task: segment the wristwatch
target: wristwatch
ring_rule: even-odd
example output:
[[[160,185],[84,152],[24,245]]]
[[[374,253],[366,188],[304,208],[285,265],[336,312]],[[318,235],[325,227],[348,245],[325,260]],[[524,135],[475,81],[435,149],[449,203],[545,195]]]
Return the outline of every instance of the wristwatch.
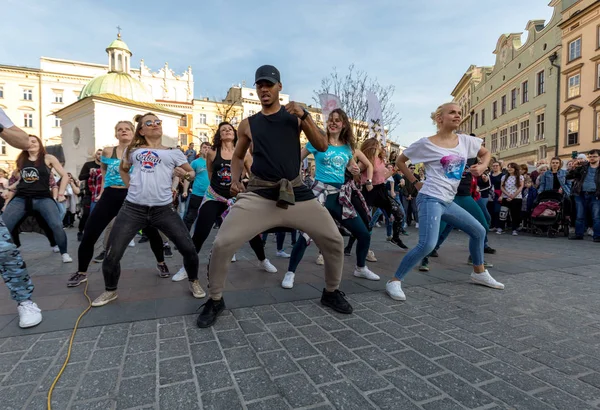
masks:
[[[300,117],[301,121],[304,121],[310,114],[306,108],[303,108],[304,114]]]
[[[368,179],[367,178],[366,185],[372,185],[372,180]]]

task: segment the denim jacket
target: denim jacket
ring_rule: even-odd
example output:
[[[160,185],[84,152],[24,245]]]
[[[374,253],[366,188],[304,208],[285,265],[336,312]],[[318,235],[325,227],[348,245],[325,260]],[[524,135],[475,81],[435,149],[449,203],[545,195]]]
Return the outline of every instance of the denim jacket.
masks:
[[[546,191],[553,190],[554,178],[551,170],[547,170],[540,178],[540,183],[538,191],[540,193]],[[567,172],[565,170],[559,169],[557,173],[558,179],[564,195],[569,196],[571,191],[571,182],[566,179]]]

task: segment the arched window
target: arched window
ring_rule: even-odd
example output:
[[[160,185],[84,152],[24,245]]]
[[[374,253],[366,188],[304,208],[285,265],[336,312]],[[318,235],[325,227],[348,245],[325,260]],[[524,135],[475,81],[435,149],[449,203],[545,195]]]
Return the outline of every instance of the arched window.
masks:
[[[122,59],[122,55],[119,54],[117,60],[117,70],[118,72],[122,72],[123,70]]]
[[[128,72],[128,66],[129,68],[128,60],[128,56],[125,56],[125,66],[124,68],[125,72]]]
[[[109,71],[115,71],[115,57],[114,53],[115,52],[111,53],[111,63],[109,69]]]
[[[73,137],[72,135],[74,145],[77,146],[78,146],[81,138],[80,131],[78,127],[75,127],[73,131]]]

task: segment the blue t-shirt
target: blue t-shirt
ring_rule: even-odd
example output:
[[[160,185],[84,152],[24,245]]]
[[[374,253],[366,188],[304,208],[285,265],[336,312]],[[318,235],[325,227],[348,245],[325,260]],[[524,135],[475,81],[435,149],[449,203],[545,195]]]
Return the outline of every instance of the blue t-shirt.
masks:
[[[206,163],[206,160],[203,158],[199,158],[192,161],[191,166],[196,174],[195,177],[192,190],[192,194],[194,195],[203,197],[209,185],[209,181]]]
[[[325,152],[321,152],[315,149],[309,141],[305,147],[315,158],[316,170],[315,179],[324,183],[333,184],[343,184],[345,180],[345,172],[348,162],[353,156],[351,148],[347,145],[341,146],[329,146]]]
[[[585,192],[596,192],[596,186],[595,179],[598,168],[594,168],[590,167],[589,166],[587,174],[583,182],[582,187],[582,191]]]
[[[121,177],[119,169],[121,160],[117,158],[114,158],[102,156],[100,161],[106,165],[106,170],[104,179],[103,183],[105,188],[113,186],[120,186],[124,187],[125,185]],[[132,169],[130,169],[131,174]]]

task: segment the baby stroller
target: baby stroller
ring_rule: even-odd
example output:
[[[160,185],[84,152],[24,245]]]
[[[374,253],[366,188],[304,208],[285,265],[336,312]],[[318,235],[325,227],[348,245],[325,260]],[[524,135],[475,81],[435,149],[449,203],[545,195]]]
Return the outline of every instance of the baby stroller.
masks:
[[[568,238],[569,232],[569,225],[564,213],[565,206],[564,202],[565,198],[563,194],[553,191],[544,191],[538,195],[534,203],[531,217],[532,231],[535,235],[542,235],[546,234],[549,238],[553,238],[557,236],[562,229],[564,236]]]

